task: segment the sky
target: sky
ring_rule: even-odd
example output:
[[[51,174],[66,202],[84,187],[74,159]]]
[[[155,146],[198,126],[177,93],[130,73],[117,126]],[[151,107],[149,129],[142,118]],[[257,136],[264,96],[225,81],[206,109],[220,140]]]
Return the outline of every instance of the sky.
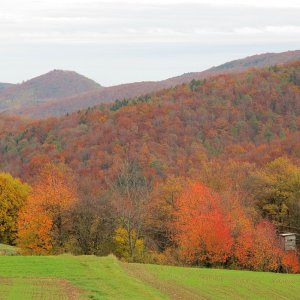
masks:
[[[236,59],[256,54],[300,49],[300,0],[138,0],[0,0],[0,82],[18,83],[56,69],[73,70],[95,80],[105,86],[137,81],[152,80],[161,80],[188,72],[200,71]]]

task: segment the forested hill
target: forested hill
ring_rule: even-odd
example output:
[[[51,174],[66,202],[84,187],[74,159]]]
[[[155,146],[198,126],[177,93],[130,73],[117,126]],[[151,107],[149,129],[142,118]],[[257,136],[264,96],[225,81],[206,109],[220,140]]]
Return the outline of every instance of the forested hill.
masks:
[[[112,176],[122,160],[129,158],[139,161],[146,173],[150,174],[159,179],[170,175],[194,177],[198,176],[205,160],[222,161],[245,161],[263,163],[283,155],[288,156],[300,164],[300,61],[288,65],[248,71],[240,74],[222,75],[203,81],[195,81],[143,97],[116,102],[112,105],[104,105],[77,112],[67,116],[37,121],[28,121],[2,115],[0,120],[0,169],[8,171],[27,180],[33,176],[37,167],[50,160],[64,162],[86,181],[88,190],[95,183],[99,189],[105,182],[105,178]]]
[[[101,87],[99,84],[83,76],[71,71],[54,70],[42,75],[34,78],[22,83],[9,86],[5,86],[6,88],[2,89],[0,84],[0,111],[7,111],[5,110],[13,111],[17,109],[24,109],[30,105],[47,101],[56,98],[69,96],[93,90]]]

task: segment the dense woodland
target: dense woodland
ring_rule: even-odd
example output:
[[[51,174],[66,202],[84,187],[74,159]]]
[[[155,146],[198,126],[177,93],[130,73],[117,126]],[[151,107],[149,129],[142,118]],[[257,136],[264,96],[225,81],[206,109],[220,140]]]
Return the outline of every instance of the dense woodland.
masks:
[[[94,107],[57,118],[42,120],[30,120],[4,115],[0,117],[0,189],[0,213],[3,220],[0,225],[0,242],[16,244],[27,254],[51,254],[64,253],[105,255],[112,252],[124,260],[182,265],[213,266],[270,271],[299,272],[299,260],[297,252],[283,252],[279,244],[278,233],[287,231],[300,232],[300,61],[288,65],[249,70],[241,74],[221,75],[201,81],[197,80],[139,98],[119,100],[112,104]]]

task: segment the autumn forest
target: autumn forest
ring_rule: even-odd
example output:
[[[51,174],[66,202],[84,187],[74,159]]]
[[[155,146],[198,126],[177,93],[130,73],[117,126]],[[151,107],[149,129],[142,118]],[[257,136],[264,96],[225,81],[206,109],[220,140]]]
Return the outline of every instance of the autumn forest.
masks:
[[[197,266],[291,273],[299,273],[299,246],[297,251],[284,251],[279,240],[279,233],[290,232],[300,234],[300,61],[249,70],[230,74],[226,73],[181,84],[131,98],[121,98],[111,103],[104,103],[61,116],[35,119],[1,113],[0,118],[0,243],[18,246],[24,255],[49,255],[66,253],[103,256],[112,253],[123,261],[187,266]]]

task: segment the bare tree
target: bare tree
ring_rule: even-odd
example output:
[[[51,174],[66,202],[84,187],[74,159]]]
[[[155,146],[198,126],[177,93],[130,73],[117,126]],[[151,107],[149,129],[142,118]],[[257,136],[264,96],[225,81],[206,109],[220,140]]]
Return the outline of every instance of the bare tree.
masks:
[[[137,240],[141,238],[144,230],[145,221],[149,211],[148,208],[151,188],[139,165],[135,162],[125,161],[121,167],[119,174],[116,179],[111,185],[113,206],[115,210],[119,224],[118,225],[123,227],[126,231],[128,240],[128,246],[130,259],[134,260],[136,250]]]

